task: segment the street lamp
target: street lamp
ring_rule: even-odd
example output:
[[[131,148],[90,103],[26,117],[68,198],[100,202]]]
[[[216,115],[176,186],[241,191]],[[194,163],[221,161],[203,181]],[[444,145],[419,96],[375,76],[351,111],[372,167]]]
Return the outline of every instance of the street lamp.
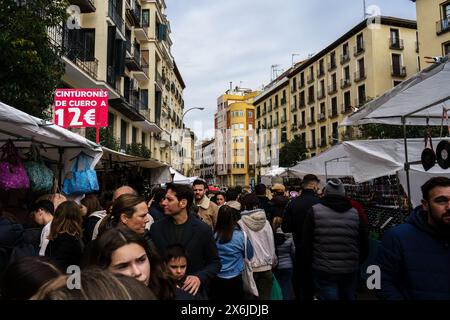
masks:
[[[185,114],[192,110],[198,109],[199,110],[203,110],[206,108],[200,107],[195,107],[191,108],[185,111],[182,116],[181,121],[183,123],[184,116],[187,115]]]

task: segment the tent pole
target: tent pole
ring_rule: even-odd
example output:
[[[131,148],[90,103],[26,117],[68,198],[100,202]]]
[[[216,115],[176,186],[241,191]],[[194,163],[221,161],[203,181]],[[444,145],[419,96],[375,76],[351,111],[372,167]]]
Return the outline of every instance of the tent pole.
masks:
[[[408,152],[407,148],[406,123],[406,118],[404,117],[402,117],[403,130],[404,138],[405,161],[404,167],[405,173],[406,171],[407,188],[408,198],[409,202],[411,202],[411,198],[410,181],[409,171]]]
[[[63,164],[63,159],[62,159],[64,151],[62,147],[58,148],[59,158],[58,166],[59,182],[59,187],[61,188],[63,184],[62,178]]]

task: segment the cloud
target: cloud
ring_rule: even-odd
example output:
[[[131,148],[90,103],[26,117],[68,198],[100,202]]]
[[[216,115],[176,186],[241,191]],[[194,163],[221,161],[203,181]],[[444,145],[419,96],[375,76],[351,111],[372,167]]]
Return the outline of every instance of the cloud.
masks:
[[[203,127],[213,129],[217,98],[227,90],[231,80],[234,86],[239,85],[248,88],[257,89],[270,81],[272,64],[280,64],[284,70],[290,67],[293,53],[299,54],[293,57],[298,61],[321,50],[358,23],[363,20],[363,8],[361,0],[338,1],[334,0],[315,1],[311,0],[230,0],[224,1],[202,0],[166,0],[168,17],[171,24],[173,46],[172,51],[186,85],[184,96],[186,108],[196,106],[206,107],[206,111],[192,111],[185,120],[188,126],[192,126],[195,120],[201,118]],[[415,19],[415,6],[411,1],[367,0],[367,6],[375,5],[380,8],[381,14]],[[203,132],[195,132],[202,138]]]

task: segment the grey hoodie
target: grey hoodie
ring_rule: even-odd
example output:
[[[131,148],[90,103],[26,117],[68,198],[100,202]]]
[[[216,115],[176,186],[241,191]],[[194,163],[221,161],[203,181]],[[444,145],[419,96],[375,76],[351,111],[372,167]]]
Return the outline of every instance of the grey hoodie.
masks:
[[[261,209],[246,211],[241,212],[241,218],[238,222],[244,232],[245,232],[252,243],[254,251],[254,255],[251,261],[254,272],[261,272],[271,270],[277,263],[277,259],[275,251],[275,244],[272,229],[268,221],[267,221],[265,212]]]

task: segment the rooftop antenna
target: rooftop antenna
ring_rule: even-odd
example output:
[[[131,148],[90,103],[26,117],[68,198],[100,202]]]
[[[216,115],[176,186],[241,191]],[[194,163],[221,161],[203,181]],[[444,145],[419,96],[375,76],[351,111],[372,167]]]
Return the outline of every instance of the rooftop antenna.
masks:
[[[364,0],[363,1],[363,17],[364,21],[368,16],[370,16],[367,12],[366,7],[367,9],[366,5],[366,1]]]
[[[294,63],[294,56],[300,56],[300,54],[292,53],[291,56],[291,64],[293,67]]]
[[[279,64],[275,64],[271,66],[271,82],[275,79],[277,78],[279,69],[277,67],[281,66]]]

